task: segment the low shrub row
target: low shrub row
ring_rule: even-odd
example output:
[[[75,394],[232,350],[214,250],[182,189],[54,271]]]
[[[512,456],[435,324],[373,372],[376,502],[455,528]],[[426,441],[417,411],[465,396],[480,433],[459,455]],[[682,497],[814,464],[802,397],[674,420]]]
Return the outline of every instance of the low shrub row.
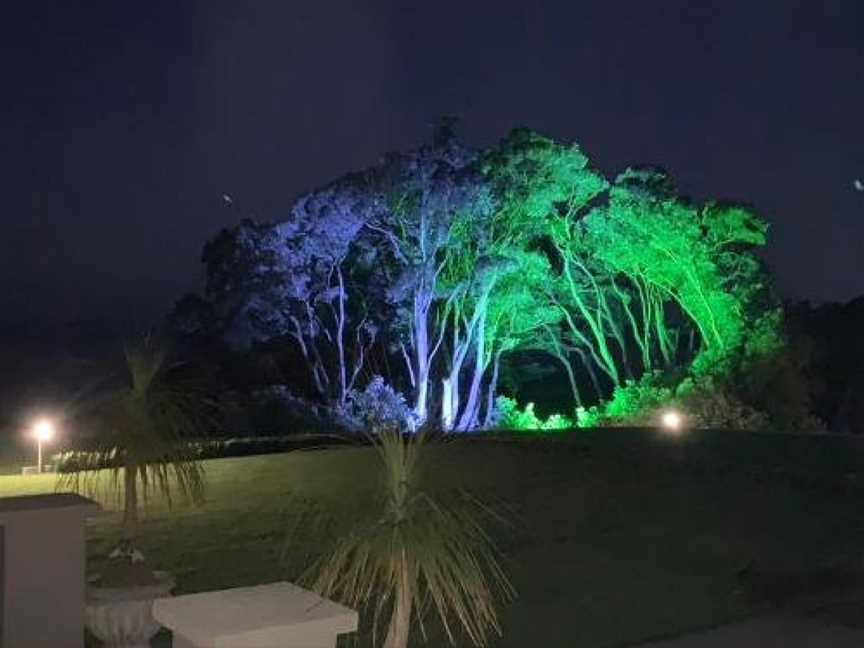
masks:
[[[311,450],[343,445],[356,445],[364,442],[362,437],[351,437],[339,435],[316,434],[310,435],[241,437],[199,440],[190,443],[198,459],[210,459],[281,453],[299,450]],[[56,454],[52,458],[58,472],[72,472],[83,469],[99,469],[113,467],[117,462],[117,456],[108,457],[94,465],[93,454],[86,450],[70,450]]]

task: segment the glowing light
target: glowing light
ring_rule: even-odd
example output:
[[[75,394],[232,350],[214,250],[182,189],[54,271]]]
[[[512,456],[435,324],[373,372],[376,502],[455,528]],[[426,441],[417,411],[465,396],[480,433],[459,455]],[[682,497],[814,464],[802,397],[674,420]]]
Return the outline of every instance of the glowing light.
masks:
[[[54,437],[55,427],[53,423],[50,419],[44,418],[36,421],[33,425],[32,429],[33,435],[37,442],[37,473],[43,473],[43,444],[49,442]]]
[[[53,422],[47,419],[41,419],[34,424],[33,429],[34,437],[41,442],[46,442],[52,439],[55,431]]]
[[[682,416],[677,411],[667,411],[662,416],[661,421],[664,428],[671,431],[677,431],[681,429],[683,422]]]

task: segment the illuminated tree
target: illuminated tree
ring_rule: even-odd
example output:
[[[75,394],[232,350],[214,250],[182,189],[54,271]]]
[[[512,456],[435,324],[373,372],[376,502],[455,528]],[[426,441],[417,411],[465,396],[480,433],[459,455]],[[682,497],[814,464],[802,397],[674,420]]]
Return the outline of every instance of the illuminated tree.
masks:
[[[322,397],[343,406],[361,371],[381,325],[379,312],[367,306],[375,287],[370,278],[375,262],[375,247],[361,240],[359,233],[378,206],[366,190],[364,176],[353,175],[304,196],[294,204],[289,221],[272,225],[245,221],[235,228],[224,231],[205,247],[203,258],[208,270],[207,297],[215,306],[227,340],[235,346],[247,346],[255,341],[287,338],[295,344],[308,366],[313,386]]]
[[[444,122],[436,132],[433,144],[405,154],[392,155],[374,172],[377,184],[375,190],[386,208],[378,212],[365,226],[377,237],[379,248],[384,251],[389,281],[386,298],[397,311],[391,327],[414,391],[414,413],[419,422],[427,420],[433,364],[443,342],[447,318],[438,310],[446,310],[451,300],[440,280],[452,242],[453,224],[465,214],[473,214],[484,199],[483,180],[471,165],[477,155],[455,142],[450,122]]]
[[[529,285],[540,267],[549,275],[551,270],[542,250],[550,216],[563,205],[574,211],[580,209],[603,189],[605,181],[587,168],[587,159],[576,146],[563,147],[527,129],[516,129],[496,147],[479,158],[479,165],[488,183],[488,201],[461,217],[454,225],[451,244],[442,273],[442,284],[450,294],[444,321],[450,336],[448,367],[443,381],[442,422],[445,429],[468,430],[479,425],[483,385],[486,380],[486,417],[488,421],[497,383],[497,369],[502,355],[534,338],[537,330],[558,320],[546,302],[538,301],[538,290]],[[519,318],[505,319],[500,315],[509,307],[526,300],[532,303]],[[464,389],[461,382],[462,373],[467,369],[470,374]],[[491,364],[492,376],[486,375]]]
[[[563,145],[525,129],[516,129],[491,150],[476,152],[456,142],[450,121],[440,124],[431,144],[403,153],[387,154],[377,166],[345,176],[298,199],[287,221],[266,226],[247,221],[221,234],[204,249],[208,272],[207,301],[186,299],[174,320],[194,329],[204,313],[213,312],[228,341],[239,346],[257,340],[289,340],[308,365],[311,384],[324,400],[342,409],[373,372],[366,365],[373,347],[389,370],[381,389],[400,391],[413,408],[412,426],[429,420],[431,407],[439,406],[444,430],[467,431],[491,423],[501,362],[511,352],[530,349],[554,356],[566,373],[575,406],[584,405],[580,385],[591,384],[597,399],[627,397],[642,376],[663,373],[726,376],[738,365],[779,345],[777,312],[753,249],[765,243],[766,225],[745,207],[711,202],[700,206],[680,198],[667,173],[655,168],[627,169],[611,186],[576,145]],[[404,375],[389,368],[403,365]]]
[[[483,355],[480,359],[483,373],[492,368],[487,382],[485,412],[481,422],[479,401],[473,405],[474,410],[467,416],[473,427],[490,427],[494,413],[501,360],[505,354],[520,349],[532,348],[545,350],[545,334],[559,325],[560,313],[547,301],[543,289],[552,271],[549,261],[546,256],[535,252],[522,251],[515,265],[518,271],[509,273],[500,280],[498,290],[494,291],[489,304],[484,334]],[[578,391],[573,382],[575,397],[578,399]]]
[[[668,334],[658,306],[665,299],[673,300],[686,314],[699,333],[703,349],[694,364],[698,371],[713,371],[732,358],[743,342],[745,331],[753,324],[752,315],[748,310],[765,287],[760,267],[750,250],[765,243],[766,225],[746,208],[710,203],[698,206],[656,190],[657,178],[630,171],[620,175],[611,189],[608,204],[593,211],[584,221],[586,246],[612,270],[623,275],[649,295],[646,299],[654,306],[648,310],[655,313],[654,328],[662,348],[669,349]]]
[[[588,159],[576,145],[564,146],[530,131],[516,130],[499,148],[486,158],[487,169],[502,204],[500,212],[518,226],[531,232],[528,243],[536,245],[538,238],[551,246],[557,272],[548,274],[547,307],[556,308],[564,328],[552,325],[548,317],[541,328],[542,336],[533,336],[533,346],[547,350],[560,360],[565,367],[575,399],[580,400],[570,357],[575,354],[599,391],[599,384],[593,367],[598,367],[615,386],[620,383],[621,363],[626,361],[628,350],[613,302],[617,299],[624,308],[629,308],[629,296],[611,280],[602,264],[594,261],[592,251],[583,244],[580,223],[588,209],[607,187],[606,179],[590,168]],[[612,345],[618,346],[617,356]]]

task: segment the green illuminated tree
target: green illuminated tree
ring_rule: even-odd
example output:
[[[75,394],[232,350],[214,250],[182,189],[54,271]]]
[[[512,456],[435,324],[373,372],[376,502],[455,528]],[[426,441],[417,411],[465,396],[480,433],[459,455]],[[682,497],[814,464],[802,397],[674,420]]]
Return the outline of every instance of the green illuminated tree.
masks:
[[[551,274],[550,260],[544,256],[543,245],[548,236],[550,217],[562,210],[574,214],[583,208],[605,188],[605,180],[588,168],[588,161],[577,146],[562,146],[527,129],[516,129],[495,148],[480,157],[479,166],[488,183],[488,201],[455,222],[441,279],[444,291],[451,295],[442,323],[449,333],[449,365],[443,384],[443,422],[445,429],[468,430],[480,422],[481,387],[486,379],[488,420],[497,381],[496,368],[503,353],[517,348],[533,338],[536,331],[557,322],[560,316],[532,283],[543,284],[530,278]],[[502,314],[515,304],[529,305],[518,318],[504,318]],[[470,371],[466,388],[459,381],[466,366]],[[491,365],[492,376],[485,374]]]
[[[713,203],[698,206],[655,190],[657,177],[652,175],[647,183],[644,176],[629,171],[620,175],[611,189],[608,204],[595,210],[585,219],[586,245],[612,270],[625,276],[635,285],[654,290],[655,329],[661,341],[669,336],[657,310],[658,297],[673,300],[686,314],[699,333],[702,347],[694,368],[699,371],[719,371],[722,364],[730,360],[741,346],[747,329],[753,324],[751,306],[764,287],[761,270],[750,249],[765,243],[766,225],[747,209],[737,206],[724,206]]]

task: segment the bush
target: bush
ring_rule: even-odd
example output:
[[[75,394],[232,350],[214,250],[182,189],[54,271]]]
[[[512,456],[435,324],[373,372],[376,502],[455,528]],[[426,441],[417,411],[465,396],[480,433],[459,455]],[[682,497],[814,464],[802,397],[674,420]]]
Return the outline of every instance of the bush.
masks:
[[[611,400],[588,409],[582,408],[577,409],[577,423],[579,427],[622,426],[654,425],[660,411],[669,407],[673,402],[673,389],[665,384],[663,376],[658,373],[648,373],[638,381],[629,380],[622,386],[616,387]]]
[[[732,392],[710,379],[696,381],[687,378],[676,391],[676,400],[678,405],[686,414],[690,426],[704,428],[756,431],[769,428],[769,419],[767,415],[743,402]]]
[[[329,446],[355,444],[357,439],[336,435],[315,435],[241,437],[195,441],[191,443],[196,458],[201,460],[210,459],[248,456],[289,452],[295,450],[320,448]],[[94,464],[89,460],[90,454],[87,450],[72,450],[56,454],[51,458],[59,473],[72,472]],[[98,468],[110,468],[117,464],[121,458],[114,456],[106,459]]]
[[[517,403],[514,399],[504,396],[500,396],[496,399],[495,412],[493,416],[493,426],[501,429],[527,431],[548,431],[568,429],[575,427],[574,423],[571,419],[559,414],[553,414],[544,420],[536,416],[533,403],[528,403],[524,410],[520,410]]]
[[[403,395],[388,385],[380,375],[375,375],[362,392],[352,391],[349,395],[349,402],[344,414],[362,429],[370,430],[383,429],[396,429],[403,432],[412,432],[417,429],[418,423],[415,413],[406,401]]]
[[[677,387],[670,386],[667,377],[657,373],[648,374],[638,381],[628,381],[624,386],[616,388],[610,401],[587,409],[579,408],[577,412],[578,427],[606,427],[657,426],[665,410],[674,409],[681,411],[690,427],[757,431],[770,427],[770,417],[763,412],[744,401],[729,384],[718,381],[709,376],[685,378]]]

